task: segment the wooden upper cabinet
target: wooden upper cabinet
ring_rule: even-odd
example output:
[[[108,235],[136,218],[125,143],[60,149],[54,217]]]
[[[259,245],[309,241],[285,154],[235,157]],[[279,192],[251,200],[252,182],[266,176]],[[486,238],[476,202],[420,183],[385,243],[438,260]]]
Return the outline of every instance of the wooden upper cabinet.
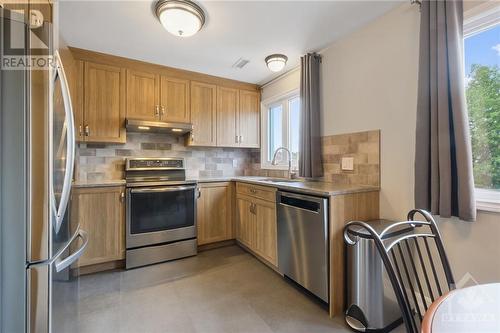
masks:
[[[162,75],[160,79],[160,102],[159,100],[160,108],[161,120],[169,122],[182,122],[189,123],[191,119],[190,114],[190,102],[189,93],[190,87],[189,80],[185,80],[167,77]]]
[[[239,97],[239,123],[240,147],[252,148],[256,148],[260,147],[260,111],[260,94],[255,91],[240,90]]]
[[[125,143],[126,139],[125,124],[124,125],[125,113],[125,72],[123,68],[89,62],[86,62],[84,76],[84,108],[83,112],[85,141],[96,142]]]
[[[160,113],[159,104],[159,75],[151,73],[128,69],[127,72],[127,118],[155,121],[159,120]]]
[[[217,92],[217,146],[234,147],[239,147],[238,132],[238,124],[239,102],[239,90],[225,87],[218,87]]]
[[[78,188],[74,190],[72,196],[71,214],[70,218],[73,225],[78,225],[88,233],[89,241],[87,249],[77,263],[78,267],[125,259],[125,210],[124,193],[125,189],[122,187],[103,187],[101,188]]]
[[[217,144],[216,140],[217,104],[216,95],[217,97],[217,89],[216,85],[209,84],[191,81],[190,93],[191,115],[191,119],[193,126],[193,131],[187,142],[189,145],[198,146],[216,146]]]
[[[228,240],[233,238],[233,227],[232,223],[233,217],[233,184],[229,182],[217,183],[199,184],[200,195],[197,202],[197,240],[199,245]]]

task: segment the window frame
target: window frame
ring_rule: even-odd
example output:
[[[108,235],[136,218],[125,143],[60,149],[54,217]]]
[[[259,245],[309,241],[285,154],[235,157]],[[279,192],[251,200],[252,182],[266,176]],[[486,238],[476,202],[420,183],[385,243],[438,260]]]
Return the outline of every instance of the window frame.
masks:
[[[268,115],[269,109],[273,106],[281,104],[286,101],[283,111],[283,134],[282,132],[285,147],[289,148],[290,144],[290,137],[289,128],[290,124],[289,111],[289,100],[295,98],[295,97],[300,98],[299,93],[299,89],[296,88],[286,92],[266,99],[261,102],[261,123],[262,127],[261,134],[261,169],[278,170],[288,170],[288,163],[281,163],[277,165],[272,165],[270,160],[266,159],[269,155],[268,144],[269,146],[268,124],[269,126]],[[296,172],[296,169],[292,163],[292,170]]]
[[[474,7],[464,13],[463,34],[464,44],[466,38],[473,36],[491,28],[496,25],[500,24],[500,3],[494,2],[489,2]],[[500,212],[500,190],[479,188],[475,188],[476,209],[480,211],[496,212]],[[464,55],[464,69],[465,67],[465,53]]]

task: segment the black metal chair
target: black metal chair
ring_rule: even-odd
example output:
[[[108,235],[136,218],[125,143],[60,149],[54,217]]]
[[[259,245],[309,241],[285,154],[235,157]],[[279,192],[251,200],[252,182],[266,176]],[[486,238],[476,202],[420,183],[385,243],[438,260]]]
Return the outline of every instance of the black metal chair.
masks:
[[[393,288],[400,308],[407,332],[412,333],[418,333],[423,316],[432,303],[439,297],[455,288],[455,282],[438,228],[431,214],[424,210],[416,209],[409,212],[406,221],[393,223],[378,234],[369,224],[359,221],[348,222],[344,230],[345,241],[355,243],[347,231],[350,226],[360,226],[366,229],[372,236],[385,267],[389,279]],[[411,232],[384,239],[384,237],[396,229],[409,226],[413,227]],[[425,221],[419,221],[414,219],[417,212],[425,218]]]

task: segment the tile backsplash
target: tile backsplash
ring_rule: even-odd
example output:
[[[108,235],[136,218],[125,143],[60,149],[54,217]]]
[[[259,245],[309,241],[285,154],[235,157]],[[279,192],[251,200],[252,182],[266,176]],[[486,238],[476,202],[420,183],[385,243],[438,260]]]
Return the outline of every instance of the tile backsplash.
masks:
[[[126,157],[181,157],[185,159],[186,177],[191,178],[226,177],[245,175],[245,170],[249,169],[251,162],[251,153],[248,149],[230,148],[207,148],[185,147],[183,137],[168,136],[160,134],[127,133],[127,144],[92,144],[80,143],[77,152],[75,175],[76,181],[89,181],[112,180],[124,178],[124,166]]]
[[[324,172],[324,180],[341,184],[350,184],[363,185],[380,186],[380,130],[373,130],[370,131],[342,134],[322,137],[322,156]],[[354,171],[346,171],[341,169],[341,161],[343,157],[354,157]]]
[[[260,149],[194,147],[186,147],[183,137],[168,136],[163,134],[127,133],[127,144],[98,144],[82,143],[78,145],[75,167],[75,181],[98,181],[123,179],[125,161],[126,157],[181,157],[185,159],[186,176],[192,179],[216,177],[249,176],[286,177],[288,171],[260,169]],[[356,184],[380,186],[380,130],[343,134],[322,137],[322,156],[324,171],[323,180],[340,184]],[[341,170],[341,157],[354,157],[354,171],[348,171]]]

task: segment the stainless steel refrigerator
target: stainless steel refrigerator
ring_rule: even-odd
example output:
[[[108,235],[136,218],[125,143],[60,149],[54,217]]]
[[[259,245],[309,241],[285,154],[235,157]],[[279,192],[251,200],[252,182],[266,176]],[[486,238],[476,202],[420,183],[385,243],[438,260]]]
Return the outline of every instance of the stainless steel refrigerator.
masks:
[[[75,138],[71,98],[64,68],[58,53],[53,50],[51,23],[46,23],[37,27],[25,25],[26,15],[0,8],[2,57],[0,76],[0,217],[0,282],[1,286],[0,321],[1,332],[71,332],[78,312],[78,275],[75,263],[85,250],[88,240],[86,233],[69,218],[71,191],[75,151]],[[24,65],[8,63],[8,59],[29,59],[52,59],[51,66],[33,69],[33,63]]]

